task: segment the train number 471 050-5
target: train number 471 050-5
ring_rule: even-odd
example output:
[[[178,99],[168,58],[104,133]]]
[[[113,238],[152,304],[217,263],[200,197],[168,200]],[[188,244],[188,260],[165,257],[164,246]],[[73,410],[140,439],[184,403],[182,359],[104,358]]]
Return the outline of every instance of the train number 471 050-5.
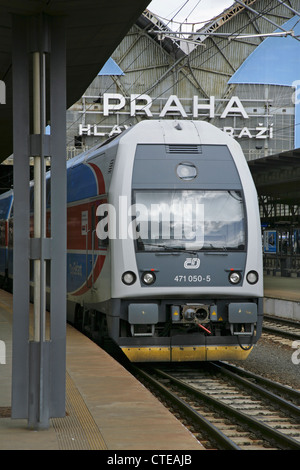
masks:
[[[198,283],[203,282],[207,282],[207,283],[211,282],[211,276],[210,274],[203,276],[199,274],[200,275],[177,275],[174,277],[174,281],[179,282],[177,283],[183,282]]]

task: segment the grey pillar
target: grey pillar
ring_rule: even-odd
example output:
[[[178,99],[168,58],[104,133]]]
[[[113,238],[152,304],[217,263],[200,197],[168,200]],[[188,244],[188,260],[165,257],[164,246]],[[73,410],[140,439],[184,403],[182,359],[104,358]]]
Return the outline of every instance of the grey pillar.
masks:
[[[12,418],[27,418],[29,426],[38,429],[48,428],[50,417],[62,417],[65,413],[65,354],[66,332],[66,144],[66,90],[65,31],[63,18],[41,15],[32,17],[13,16],[13,91],[14,149],[14,272],[13,294],[14,298],[13,321]],[[30,207],[29,200],[29,157],[35,158],[35,202],[34,209],[35,231],[31,239],[29,228]],[[45,158],[51,156],[51,234],[47,237],[46,228],[46,199]],[[30,283],[30,260],[34,266],[35,276],[33,337],[30,332],[29,309]],[[50,335],[46,336],[46,317],[45,313],[46,295],[46,263],[50,264]],[[45,135],[46,115],[50,115],[51,136]],[[46,107],[49,102],[49,111]]]
[[[26,43],[27,31],[27,25],[25,20],[19,17],[13,17],[13,112],[14,120],[13,124],[14,136],[13,142],[14,152],[14,241],[13,270],[15,275],[13,285],[14,294],[13,299],[13,347],[12,370],[12,418],[27,418],[29,395],[28,385],[29,381],[29,297],[29,123],[30,119],[29,112],[29,67]]]
[[[55,290],[51,288],[51,333],[52,343],[51,366],[52,386],[51,416],[63,416],[65,412],[65,368],[66,326],[66,297],[67,293],[66,254],[67,224],[66,201],[67,176],[66,165],[66,61],[65,22],[63,18],[51,18],[51,36],[50,83],[51,141],[51,235],[52,239],[51,278],[51,286],[55,286]]]

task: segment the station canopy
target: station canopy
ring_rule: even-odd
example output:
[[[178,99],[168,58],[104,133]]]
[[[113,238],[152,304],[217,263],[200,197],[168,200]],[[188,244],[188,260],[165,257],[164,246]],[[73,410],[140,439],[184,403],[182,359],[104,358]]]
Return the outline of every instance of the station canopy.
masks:
[[[294,86],[298,91],[300,74],[300,61],[296,59],[300,53],[300,17],[295,15],[282,25],[281,29],[273,31],[279,33],[282,29],[293,33],[286,36],[268,37],[250,54],[228,82],[230,84],[240,84],[273,85],[289,87]],[[300,99],[295,99],[295,135],[294,140],[295,148],[276,155],[272,155],[249,161],[248,163],[254,179],[259,196],[267,196],[274,202],[291,205],[300,205]],[[299,94],[296,90],[295,97]]]
[[[256,187],[259,196],[267,196],[273,201],[281,204],[294,205],[300,205],[300,149],[294,149],[280,154],[249,161],[248,164],[254,180]]]
[[[12,118],[12,14],[29,16],[43,14],[64,16],[66,20],[67,62],[67,76],[66,80],[67,92],[67,106],[69,107],[81,97],[85,90],[99,72],[128,31],[150,2],[150,0],[115,0],[111,2],[103,0],[9,0],[0,0],[0,79],[6,86],[6,104],[0,104],[0,163],[12,154],[13,129]]]

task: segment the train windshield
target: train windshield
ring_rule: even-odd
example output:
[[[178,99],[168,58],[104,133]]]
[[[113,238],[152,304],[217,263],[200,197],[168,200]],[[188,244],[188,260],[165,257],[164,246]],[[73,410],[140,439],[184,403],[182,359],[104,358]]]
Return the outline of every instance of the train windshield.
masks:
[[[178,251],[182,250],[203,251],[245,250],[246,241],[245,228],[245,214],[243,197],[241,191],[214,190],[173,190],[165,191],[161,190],[143,191],[138,190],[134,192],[133,219],[137,251]]]

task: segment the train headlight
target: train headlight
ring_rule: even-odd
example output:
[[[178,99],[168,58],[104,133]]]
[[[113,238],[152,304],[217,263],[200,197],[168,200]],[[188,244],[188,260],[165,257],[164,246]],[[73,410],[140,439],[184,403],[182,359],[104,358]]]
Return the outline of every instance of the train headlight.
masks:
[[[177,176],[181,179],[187,181],[196,178],[197,174],[197,170],[196,166],[192,163],[186,162],[181,162],[183,163],[179,163],[176,169]]]
[[[127,285],[133,285],[136,280],[136,276],[133,272],[129,271],[123,273],[122,278],[123,283]]]
[[[156,278],[155,274],[152,272],[144,272],[142,276],[142,280],[144,284],[149,285],[153,284],[155,282]]]
[[[246,278],[249,284],[254,284],[258,282],[259,277],[257,272],[253,270],[254,271],[249,271],[247,274]]]
[[[232,271],[231,273],[230,271],[229,277],[229,281],[233,284],[238,284],[241,280],[241,275],[240,273],[236,271]]]

